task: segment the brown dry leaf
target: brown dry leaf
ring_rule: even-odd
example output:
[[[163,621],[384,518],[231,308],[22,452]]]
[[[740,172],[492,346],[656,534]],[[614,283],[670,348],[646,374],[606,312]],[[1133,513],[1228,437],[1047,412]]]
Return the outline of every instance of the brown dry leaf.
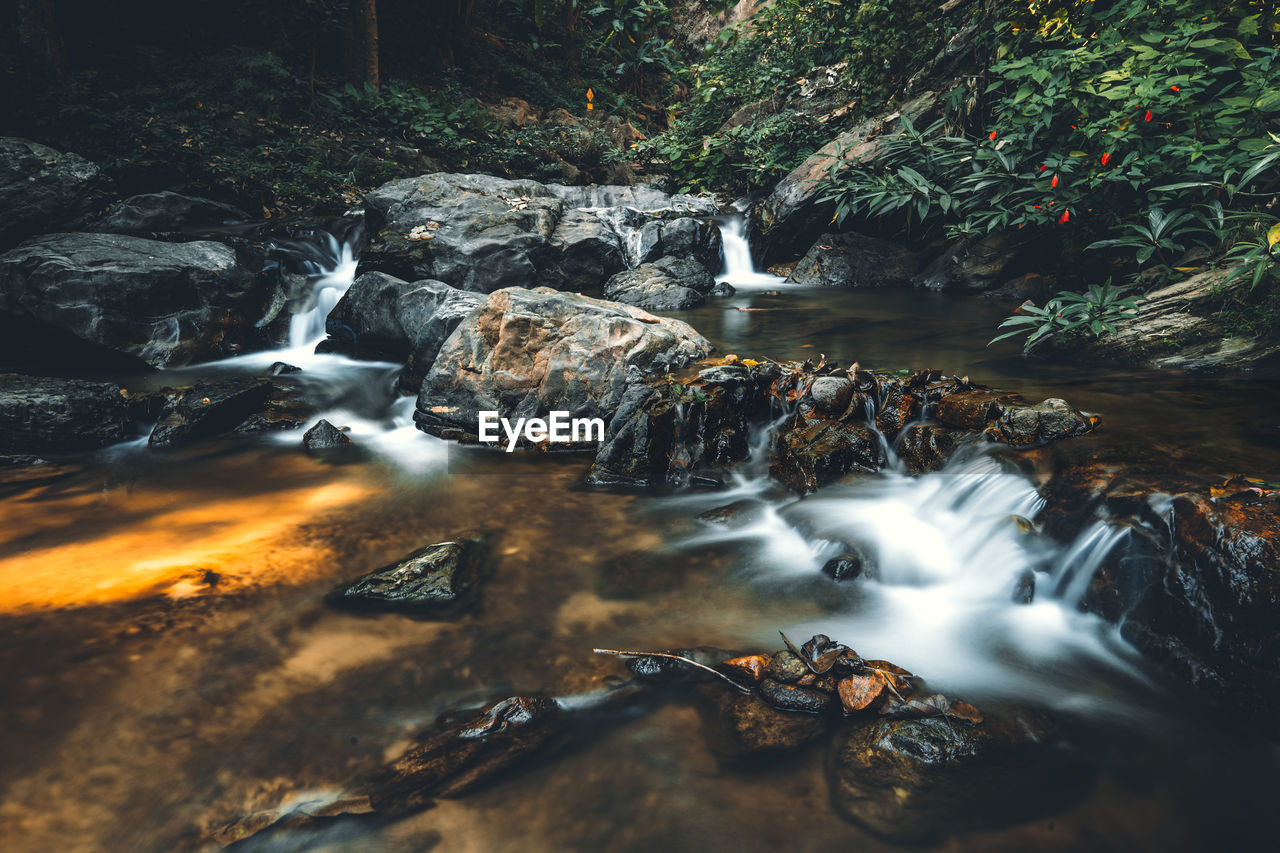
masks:
[[[883,675],[875,671],[867,673],[851,675],[840,681],[837,690],[845,714],[849,714],[869,707],[883,696],[887,683]]]
[[[891,686],[904,698],[915,690],[912,681],[915,677],[911,672],[890,662],[881,660],[867,660],[863,663],[869,668],[880,673]]]
[[[950,716],[959,718],[973,725],[977,725],[983,722],[983,717],[979,710],[974,706],[961,700],[954,700],[946,713]]]
[[[722,662],[721,666],[730,670],[732,674],[741,675],[753,681],[760,680],[771,659],[769,655],[751,655],[730,659]]]
[[[851,651],[847,646],[832,641],[827,635],[819,634],[814,636],[801,647],[800,657],[805,661],[811,672],[820,675],[828,672],[845,653]]]

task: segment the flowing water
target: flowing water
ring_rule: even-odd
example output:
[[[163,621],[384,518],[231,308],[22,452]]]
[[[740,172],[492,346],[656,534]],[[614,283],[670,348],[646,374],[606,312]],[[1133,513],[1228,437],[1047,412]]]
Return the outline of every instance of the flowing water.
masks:
[[[769,483],[756,455],[722,491],[661,496],[588,492],[580,488],[586,458],[463,451],[413,429],[411,398],[394,394],[395,366],[314,353],[325,315],[355,274],[352,248],[335,241],[312,281],[313,306],[294,315],[289,348],[163,375],[155,384],[211,373],[259,372],[278,359],[304,368],[296,377],[323,414],[373,453],[358,464],[332,465],[303,456],[295,433],[153,453],[142,441],[65,461],[43,481],[0,482],[0,658],[8,687],[0,704],[0,825],[13,850],[172,850],[239,816],[301,800],[330,798],[403,748],[412,733],[444,711],[520,692],[589,690],[622,671],[616,659],[591,656],[592,647],[663,648],[705,644],[745,650],[777,649],[779,628],[798,639],[820,630],[872,657],[888,658],[979,705],[1011,700],[1054,708],[1075,726],[1074,741],[1099,769],[1097,786],[1047,819],[951,839],[945,849],[1194,849],[1260,829],[1277,774],[1273,747],[1209,714],[1134,654],[1109,626],[1074,607],[1100,561],[1130,535],[1099,520],[1071,544],[1056,544],[1020,523],[1041,506],[1033,483],[995,452],[974,453],[937,473],[912,479],[897,469],[800,499]],[[722,764],[709,750],[694,706],[674,700],[645,715],[583,733],[574,746],[471,795],[396,822],[344,818],[321,830],[269,835],[253,843],[268,850],[650,850],[887,849],[891,846],[839,819],[829,805],[820,744],[763,767]],[[922,293],[800,289],[753,268],[740,216],[723,222],[727,280],[740,292],[681,315],[727,352],[783,359],[817,355],[874,368],[934,367],[1038,398],[1060,396],[1103,416],[1103,429],[1074,444],[1158,458],[1194,476],[1277,470],[1277,395],[1259,382],[1209,380],[1027,363],[1009,346],[983,346],[1007,305]],[[500,562],[476,609],[448,622],[350,615],[326,608],[321,596],[334,585],[429,543],[481,530],[494,534]],[[817,571],[827,558],[853,549],[865,559],[869,577],[836,586]],[[700,511],[738,502],[738,512],[724,525],[698,521]],[[1013,589],[1033,571],[1038,592],[1032,605],[1013,604]]]

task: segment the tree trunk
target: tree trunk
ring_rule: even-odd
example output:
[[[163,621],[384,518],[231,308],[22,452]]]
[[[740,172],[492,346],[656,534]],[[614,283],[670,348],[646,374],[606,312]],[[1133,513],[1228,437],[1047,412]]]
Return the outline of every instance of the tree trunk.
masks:
[[[371,84],[376,88],[380,86],[380,68],[378,30],[376,0],[363,0],[363,42],[364,74],[365,81]]]
[[[55,0],[17,0],[19,38],[22,44],[37,61],[45,65],[47,72],[58,85],[69,83],[73,78],[60,30],[57,23]]]

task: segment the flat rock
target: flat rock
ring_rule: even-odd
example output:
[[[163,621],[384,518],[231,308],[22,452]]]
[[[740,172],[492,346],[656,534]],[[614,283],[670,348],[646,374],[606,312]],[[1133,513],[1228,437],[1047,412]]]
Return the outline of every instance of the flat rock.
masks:
[[[131,433],[127,398],[120,386],[110,383],[11,374],[0,374],[0,454],[30,454],[93,449],[124,441]]]
[[[486,548],[480,540],[470,539],[429,545],[396,562],[373,571],[335,590],[328,600],[337,605],[351,608],[398,611],[419,614],[432,614],[455,610],[470,601],[481,574]]]

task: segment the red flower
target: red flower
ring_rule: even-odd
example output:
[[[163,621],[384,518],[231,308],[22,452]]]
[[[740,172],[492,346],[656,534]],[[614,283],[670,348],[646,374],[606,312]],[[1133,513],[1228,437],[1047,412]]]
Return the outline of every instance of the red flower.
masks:
[[[1152,112],[1148,109],[1145,113],[1143,121],[1149,122],[1152,120],[1153,116]]]
[[[1103,166],[1107,165],[1109,161],[1111,156],[1109,152],[1104,152],[1100,158],[1100,162]]]
[[[1055,173],[1051,180],[1051,187],[1056,188],[1059,182],[1059,176]]]
[[[1057,220],[1059,224],[1064,224],[1068,222],[1070,218],[1069,214],[1069,210],[1064,210],[1060,217]]]
[[[1037,204],[1032,206],[1034,207],[1033,208],[1037,210],[1039,210],[1041,209],[1041,205]]]
[[[1048,169],[1048,165],[1047,164],[1043,164],[1039,167],[1039,171],[1042,172]]]
[[[1176,85],[1170,85],[1170,90],[1176,93],[1176,92],[1180,92],[1180,87]]]
[[[997,131],[994,130],[990,132],[989,137],[988,135],[989,140],[995,140],[997,137]]]

